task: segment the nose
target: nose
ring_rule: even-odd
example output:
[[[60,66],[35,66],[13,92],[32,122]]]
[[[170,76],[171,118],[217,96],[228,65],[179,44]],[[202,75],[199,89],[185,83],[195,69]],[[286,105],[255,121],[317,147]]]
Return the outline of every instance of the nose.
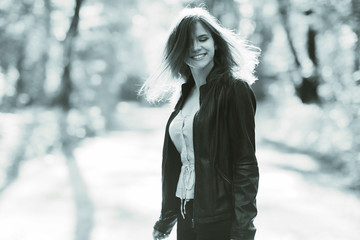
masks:
[[[198,40],[194,40],[193,42],[193,46],[192,47],[193,51],[196,51],[200,49],[201,47],[201,46]]]

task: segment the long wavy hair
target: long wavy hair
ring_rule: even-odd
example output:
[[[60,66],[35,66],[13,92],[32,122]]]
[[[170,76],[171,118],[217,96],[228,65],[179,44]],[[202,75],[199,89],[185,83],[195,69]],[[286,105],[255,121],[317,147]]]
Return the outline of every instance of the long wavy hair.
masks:
[[[191,46],[191,41],[195,26],[197,22],[201,23],[211,34],[214,40],[214,43],[217,48],[214,57],[214,70],[219,76],[224,75],[231,75],[234,79],[243,80],[251,84],[257,80],[254,74],[254,70],[258,62],[258,57],[260,53],[260,49],[250,44],[241,38],[234,32],[222,26],[218,20],[209,13],[206,9],[199,7],[193,8],[186,8],[182,11],[172,27],[163,52],[162,62],[158,69],[148,78],[140,89],[140,93],[145,95],[146,99],[151,102],[167,100],[179,89],[180,83],[187,81],[191,74],[190,68],[185,62],[188,56]]]

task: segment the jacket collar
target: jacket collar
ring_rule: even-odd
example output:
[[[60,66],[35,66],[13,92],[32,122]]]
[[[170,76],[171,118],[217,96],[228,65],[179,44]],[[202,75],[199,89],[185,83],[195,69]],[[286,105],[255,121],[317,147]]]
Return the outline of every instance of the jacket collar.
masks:
[[[191,89],[195,84],[194,80],[191,74],[190,76],[186,82],[181,85],[181,95],[179,100],[175,107],[175,109],[181,109],[184,103],[184,101],[188,95]]]
[[[181,88],[183,96],[187,96],[187,95],[190,90],[195,84],[194,78],[193,78],[192,74],[188,74],[190,75],[188,76],[186,82],[182,84],[182,88]],[[215,65],[211,70],[206,78],[206,83],[199,88],[207,88],[208,85],[212,85],[209,83],[212,83],[214,80],[213,73],[217,71],[216,70]]]
[[[182,84],[181,89],[181,96],[175,108],[177,109],[181,109],[184,103],[184,101],[188,95],[191,89],[195,84],[194,78],[193,78],[192,74],[190,74],[187,79],[185,83]],[[217,80],[216,79],[214,76],[216,75],[215,73],[220,70],[214,66],[209,73],[206,79],[206,83],[201,86],[199,90],[200,90],[200,105],[201,103],[201,102],[204,91],[206,92]]]

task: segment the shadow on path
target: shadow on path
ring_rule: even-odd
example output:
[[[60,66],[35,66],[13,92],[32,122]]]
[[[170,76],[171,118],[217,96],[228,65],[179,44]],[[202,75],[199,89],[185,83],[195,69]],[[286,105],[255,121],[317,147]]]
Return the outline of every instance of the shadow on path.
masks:
[[[170,110],[163,108],[144,108],[127,104],[120,107],[121,115],[119,121],[123,127],[119,131],[83,141],[73,152],[73,157],[65,159],[61,156],[53,154],[41,159],[34,159],[25,162],[16,181],[0,197],[0,239],[13,240],[21,239],[34,240],[70,240],[77,236],[75,240],[112,240],[125,239],[138,240],[151,239],[152,228],[160,213],[161,197],[161,154],[164,132],[163,128]],[[255,222],[258,229],[256,240],[357,240],[360,235],[360,200],[355,195],[332,184],[337,178],[331,174],[322,174],[322,166],[311,156],[302,153],[290,151],[281,151],[272,145],[259,141],[257,155],[260,168],[260,185],[258,199],[259,212]],[[175,240],[174,230],[168,240]]]

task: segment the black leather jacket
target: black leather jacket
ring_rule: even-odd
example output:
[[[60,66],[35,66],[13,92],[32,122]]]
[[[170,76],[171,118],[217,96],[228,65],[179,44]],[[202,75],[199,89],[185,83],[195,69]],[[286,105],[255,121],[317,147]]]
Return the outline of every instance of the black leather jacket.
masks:
[[[233,220],[231,239],[244,240],[254,239],[255,231],[253,221],[257,213],[256,203],[259,175],[257,160],[255,154],[255,127],[254,118],[256,106],[255,96],[247,83],[241,80],[234,80],[231,76],[220,79],[211,79],[211,73],[207,79],[207,83],[200,87],[200,110],[194,115],[193,135],[195,162],[194,224],[219,221],[229,219]],[[169,125],[182,107],[190,89],[194,84],[194,80],[190,79],[187,83],[182,85],[182,94],[166,125],[166,129],[163,150],[162,175],[162,207],[160,219],[156,222],[154,229],[164,233],[170,233],[175,223],[180,206],[180,200],[175,196],[181,165],[180,156],[169,136]]]

